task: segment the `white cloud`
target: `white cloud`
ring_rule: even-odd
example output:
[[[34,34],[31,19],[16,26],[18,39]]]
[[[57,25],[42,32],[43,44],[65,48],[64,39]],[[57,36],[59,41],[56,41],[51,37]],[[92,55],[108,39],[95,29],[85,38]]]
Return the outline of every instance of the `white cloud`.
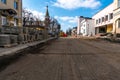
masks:
[[[67,16],[55,16],[55,17],[59,22],[60,20],[61,28],[64,32],[69,28],[72,28],[76,26],[77,24],[78,17],[77,16],[73,17]]]
[[[94,9],[100,6],[101,5],[100,1],[96,0],[58,0],[55,2],[53,2],[53,6],[60,7],[66,9],[71,9],[69,10],[73,9],[76,9],[81,7]]]
[[[38,19],[44,20],[45,13],[34,10],[28,9],[26,10],[31,11],[29,12],[33,13],[33,14],[36,18],[40,18]]]
[[[61,28],[65,33],[67,29],[75,27],[77,24],[78,17],[76,16],[72,17],[68,16],[57,16],[53,17],[56,18],[59,22],[60,20]]]
[[[61,28],[65,33],[67,29],[68,31],[69,28],[73,28],[74,26],[75,25],[66,24],[62,22],[61,24]]]
[[[63,22],[66,21],[70,23],[77,23],[77,19],[78,19],[76,15],[75,17],[63,16],[64,17],[55,16],[56,19],[59,19],[63,21]]]

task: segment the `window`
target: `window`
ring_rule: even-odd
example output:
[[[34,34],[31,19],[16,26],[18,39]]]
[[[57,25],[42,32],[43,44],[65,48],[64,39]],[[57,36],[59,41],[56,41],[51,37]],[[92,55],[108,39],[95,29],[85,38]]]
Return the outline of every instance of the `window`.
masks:
[[[2,25],[6,25],[7,24],[7,20],[5,16],[4,18],[2,15],[1,19],[2,17]]]
[[[101,23],[101,19],[99,17],[99,23]]]
[[[1,0],[2,3],[6,4],[6,0]]]
[[[85,23],[84,26],[85,28]]]
[[[120,7],[120,0],[118,0],[118,7]]]
[[[104,17],[102,17],[102,22],[104,22]]]
[[[118,20],[118,28],[120,28],[120,20]]]
[[[18,2],[14,1],[14,8],[17,9],[18,9]]]
[[[110,15],[110,17],[108,18],[113,19],[113,13],[110,13],[109,17]]]
[[[96,24],[98,24],[98,20],[96,20]]]
[[[105,21],[108,21],[108,15],[105,16]]]
[[[84,34],[85,32],[85,28],[83,32]]]

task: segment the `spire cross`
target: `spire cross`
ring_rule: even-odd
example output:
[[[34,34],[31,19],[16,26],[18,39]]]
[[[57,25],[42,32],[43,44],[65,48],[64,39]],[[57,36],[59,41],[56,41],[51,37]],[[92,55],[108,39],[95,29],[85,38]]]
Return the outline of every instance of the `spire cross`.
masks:
[[[46,6],[47,8],[48,10],[48,5]]]

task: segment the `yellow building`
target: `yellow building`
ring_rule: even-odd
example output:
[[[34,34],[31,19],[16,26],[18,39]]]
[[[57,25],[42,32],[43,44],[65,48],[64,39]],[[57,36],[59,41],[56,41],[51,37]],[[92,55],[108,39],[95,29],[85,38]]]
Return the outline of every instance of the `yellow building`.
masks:
[[[114,8],[113,10],[114,4],[112,3],[97,13],[92,17],[94,19],[95,27],[95,34],[104,33],[112,33],[113,31],[113,12]]]
[[[114,0],[114,6],[113,19],[113,30],[114,34],[119,33],[120,33],[120,0]]]
[[[3,26],[22,26],[22,0],[0,0],[0,27]]]

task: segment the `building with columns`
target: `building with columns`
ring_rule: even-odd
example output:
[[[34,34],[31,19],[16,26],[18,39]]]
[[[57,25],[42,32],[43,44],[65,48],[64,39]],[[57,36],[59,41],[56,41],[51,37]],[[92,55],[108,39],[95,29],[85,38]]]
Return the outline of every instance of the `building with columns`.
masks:
[[[113,14],[113,28],[114,26],[113,31],[114,34],[120,33],[120,0],[114,0],[113,4],[114,2],[114,6],[113,9],[114,7]]]
[[[22,26],[22,0],[0,0],[0,27],[3,26]]]
[[[95,22],[90,26],[95,28],[93,30],[94,34],[104,33],[107,33],[120,34],[120,0],[114,0],[111,4],[106,7],[98,12],[94,15],[92,16],[92,20]],[[83,27],[86,28],[82,25],[84,21],[84,23],[88,22],[83,19],[86,19],[82,16],[81,15],[78,19],[78,23],[77,32],[78,35],[84,32],[84,29],[82,32],[81,30]]]
[[[95,30],[95,34],[103,33],[107,33],[111,32],[112,34],[113,30],[113,10],[114,4],[112,3],[106,7],[102,10],[95,14],[92,18],[94,19],[94,22],[95,26],[94,24]]]

